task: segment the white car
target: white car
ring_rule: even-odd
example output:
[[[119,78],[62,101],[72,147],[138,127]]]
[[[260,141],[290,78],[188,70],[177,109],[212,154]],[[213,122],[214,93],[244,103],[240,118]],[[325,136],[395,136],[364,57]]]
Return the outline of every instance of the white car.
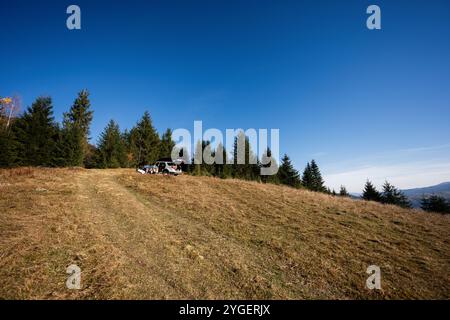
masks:
[[[158,171],[159,173],[175,175],[175,176],[181,174],[182,174],[182,172],[175,163],[167,161],[157,161],[155,164],[155,165],[158,169]]]

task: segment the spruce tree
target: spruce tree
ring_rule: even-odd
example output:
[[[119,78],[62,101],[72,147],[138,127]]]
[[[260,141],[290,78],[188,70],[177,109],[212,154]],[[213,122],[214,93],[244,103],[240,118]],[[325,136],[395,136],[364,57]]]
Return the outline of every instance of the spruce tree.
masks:
[[[201,163],[202,170],[202,174],[209,176],[214,175],[214,170],[215,168],[213,164],[210,164],[206,163],[205,159],[206,159],[203,155],[210,155],[214,158],[215,153],[212,148],[211,141],[207,141],[203,140],[202,142],[202,165]]]
[[[172,139],[172,131],[171,129],[167,129],[161,138],[160,149],[159,157],[162,158],[171,158],[171,154],[173,149],[175,145],[174,141]]]
[[[322,192],[326,192],[326,187],[324,186],[324,182],[319,168],[315,160],[312,160],[310,166],[311,173],[312,179],[312,183],[309,188],[313,191]]]
[[[380,202],[381,200],[381,193],[377,191],[375,187],[372,183],[371,181],[367,180],[363,191],[362,198],[363,199],[369,201],[375,201]]]
[[[66,149],[67,163],[71,166],[82,166],[85,158],[89,150],[89,142],[90,126],[93,119],[93,112],[90,108],[89,92],[86,90],[82,90],[78,95],[68,113],[64,113],[63,128],[63,139],[67,145]]]
[[[217,163],[217,162],[214,164],[214,175],[216,176],[224,179],[229,178],[232,176],[232,170],[231,165],[227,163],[228,155],[228,154],[225,148],[222,143],[219,143],[215,151],[215,155],[222,153],[221,163]],[[219,158],[216,158],[216,161],[220,161],[219,160]]]
[[[193,175],[199,176],[203,174],[204,173],[203,164],[203,150],[204,142],[199,140],[196,144],[195,150],[193,156],[192,163],[192,167],[191,171]]]
[[[118,168],[126,165],[126,152],[124,142],[123,142],[119,127],[112,119],[102,133],[98,145],[98,150],[99,168]]]
[[[61,130],[61,138],[58,147],[61,155],[61,159],[60,166],[83,166],[86,155],[88,151],[87,145],[85,145],[85,138],[81,128],[72,123],[65,121]]]
[[[22,117],[18,118],[13,128],[18,144],[17,161],[19,165],[42,166],[55,166],[57,163],[56,157],[57,149],[57,143],[59,136],[58,128],[54,122],[52,101],[50,97],[40,97],[26,110]]]
[[[233,177],[236,178],[248,180],[259,180],[259,167],[257,158],[253,151],[249,141],[249,138],[245,136],[244,132],[240,131],[235,138],[233,150]]]
[[[273,165],[273,171],[276,172],[275,174],[269,175],[261,175],[261,181],[265,183],[271,183],[278,184],[279,182],[277,173],[278,173],[279,168],[276,160],[272,155],[270,148],[267,148],[263,154],[262,156],[261,163],[261,168],[271,168]]]
[[[305,167],[304,172],[303,170],[302,180],[301,178],[303,186],[308,189],[312,189],[313,183],[313,177],[310,163],[308,162]]]
[[[405,208],[411,208],[411,204],[405,195],[399,190],[394,186],[387,181],[386,181],[384,185],[383,186],[383,191],[381,195],[381,202],[385,204],[390,204],[399,206]]]
[[[295,188],[299,188],[301,186],[302,182],[301,180],[298,172],[293,166],[290,159],[287,154],[285,154],[282,159],[277,175],[278,181],[282,184],[284,184]]]
[[[425,211],[441,213],[445,214],[449,214],[450,212],[450,204],[444,197],[436,195],[432,195],[428,197],[423,196],[422,200],[421,201],[421,208]]]
[[[137,124],[130,132],[129,151],[132,155],[133,161],[132,160],[133,166],[138,166],[147,164],[151,164],[158,160],[160,151],[160,139],[158,134],[156,130],[153,126],[150,114],[146,111],[141,119]]]

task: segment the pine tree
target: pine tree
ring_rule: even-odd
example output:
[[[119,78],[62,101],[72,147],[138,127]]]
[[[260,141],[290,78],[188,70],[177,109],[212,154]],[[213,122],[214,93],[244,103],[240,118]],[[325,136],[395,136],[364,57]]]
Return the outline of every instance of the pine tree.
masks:
[[[340,189],[339,196],[344,197],[350,197],[350,195],[347,191],[346,187],[341,185]]]
[[[130,132],[129,151],[132,155],[133,160],[132,162],[133,166],[138,166],[153,163],[158,160],[160,151],[160,139],[158,134],[156,130],[153,126],[151,118],[149,113],[145,112],[142,118],[137,124]]]
[[[171,129],[167,129],[165,133],[162,135],[161,139],[160,148],[160,152],[159,157],[162,158],[171,158],[171,154],[173,149],[175,145],[174,141],[172,139],[172,131]]]
[[[260,166],[263,168],[269,168],[274,167],[270,170],[276,173],[271,175],[261,175],[261,181],[265,183],[271,183],[278,184],[279,182],[277,173],[278,171],[279,170],[278,165],[276,160],[272,155],[270,148],[267,148],[263,154],[262,157]]]
[[[367,179],[363,192],[362,199],[369,201],[374,201],[381,202],[381,193],[377,191],[374,185],[368,180]]]
[[[298,171],[294,169],[294,168],[287,154],[285,154],[283,158],[277,174],[277,177],[280,183],[283,184],[296,188],[298,188],[301,186],[302,182],[299,175]]]
[[[314,159],[312,160],[310,165],[312,178],[312,183],[310,187],[312,191],[324,192],[326,191],[326,187],[324,186],[324,182],[321,173],[317,164]]]
[[[313,177],[310,163],[308,162],[305,167],[304,172],[303,170],[302,180],[301,178],[303,186],[307,188],[307,189],[311,189],[313,185],[313,181],[314,179]]]
[[[17,152],[18,146],[13,133],[9,130],[3,129],[5,128],[0,128],[0,167],[4,168],[11,167],[15,166],[17,161]]]
[[[383,191],[381,195],[381,202],[385,204],[390,204],[399,206],[405,208],[411,208],[411,204],[405,195],[399,190],[388,182],[387,183],[387,180],[383,186]]]
[[[327,188],[324,186],[324,182],[319,168],[315,160],[312,160],[311,163],[308,162],[304,170],[302,177],[302,181],[304,186],[308,189],[313,191],[322,192],[327,192]]]
[[[213,164],[210,164],[205,161],[206,157],[202,156],[202,165],[201,163],[202,170],[202,174],[205,175],[209,176],[214,175],[214,170],[215,168]],[[203,140],[202,143],[202,155],[211,155],[211,157],[215,157],[215,153],[212,148],[211,141],[207,141]]]
[[[98,145],[98,152],[99,168],[118,168],[126,165],[126,152],[124,142],[121,135],[119,127],[112,119],[102,133]]]
[[[199,140],[197,142],[192,161],[192,167],[191,171],[193,175],[199,176],[203,174],[203,165],[202,167],[203,161],[203,150],[204,142]]]
[[[248,180],[259,180],[259,167],[257,158],[252,149],[249,141],[248,137],[245,136],[244,132],[240,131],[235,138],[233,150],[233,177],[236,178]]]
[[[22,117],[18,118],[13,128],[18,144],[17,161],[19,165],[44,166],[54,166],[57,164],[56,155],[57,150],[56,145],[59,137],[58,128],[54,122],[52,101],[50,97],[39,97],[25,112]]]
[[[423,196],[422,200],[421,201],[421,208],[425,211],[441,213],[445,214],[449,214],[450,212],[450,203],[443,197],[435,195],[432,195],[428,197]]]
[[[62,128],[61,133],[61,138],[58,146],[61,157],[60,166],[83,166],[84,162],[88,149],[85,145],[85,140],[84,135],[81,128],[72,123],[65,121]]]
[[[63,139],[67,147],[66,148],[67,164],[71,166],[82,166],[87,153],[89,150],[89,142],[90,126],[93,119],[93,112],[90,108],[89,92],[86,90],[82,90],[78,95],[68,113],[64,113],[63,128]]]
[[[216,161],[214,165],[214,175],[216,176],[224,179],[229,178],[232,176],[232,170],[231,165],[227,163],[228,155],[226,150],[222,143],[219,143],[215,151],[215,155],[222,153],[222,158],[220,159],[217,156]],[[221,163],[216,162],[220,160]]]

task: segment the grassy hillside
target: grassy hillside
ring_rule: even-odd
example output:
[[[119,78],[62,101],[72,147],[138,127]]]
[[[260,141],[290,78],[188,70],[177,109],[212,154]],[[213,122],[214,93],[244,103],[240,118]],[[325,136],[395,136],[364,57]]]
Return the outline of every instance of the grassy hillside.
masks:
[[[336,298],[340,299],[421,298],[450,298],[450,217],[324,195],[285,187],[233,180],[186,176],[176,177],[139,175],[131,170],[22,169],[0,170],[0,298],[89,299],[95,298],[166,299],[183,298],[206,299],[299,299]],[[366,268],[371,264],[380,265],[382,274],[382,291],[372,291],[365,288]],[[82,290],[68,290],[65,286],[67,266],[74,263],[82,269]]]

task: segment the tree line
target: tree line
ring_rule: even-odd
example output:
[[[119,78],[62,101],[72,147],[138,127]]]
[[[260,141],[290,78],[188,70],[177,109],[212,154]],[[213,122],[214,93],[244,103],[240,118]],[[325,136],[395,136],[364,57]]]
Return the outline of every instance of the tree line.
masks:
[[[96,145],[89,143],[90,128],[93,118],[88,90],[81,90],[69,110],[63,114],[62,125],[56,122],[53,115],[53,106],[51,97],[39,97],[20,115],[16,115],[11,119],[12,113],[7,113],[0,102],[0,167],[31,166],[105,168],[130,168],[153,163],[161,158],[170,158],[175,144],[172,139],[172,132],[169,128],[160,136],[153,125],[150,114],[146,112],[131,130],[121,131],[119,125],[112,119],[101,133]],[[302,173],[296,170],[287,154],[283,156],[280,164],[276,163],[269,148],[262,154],[262,161],[256,156],[248,139],[241,131],[235,138],[233,149],[230,155],[221,143],[213,149],[210,141],[198,141],[191,159],[182,148],[178,155],[186,161],[185,171],[193,175],[203,175],[224,178],[235,178],[290,186],[294,188],[303,188],[336,196],[349,197],[350,195],[344,186],[337,192],[326,187],[318,165],[315,160],[308,161]],[[379,193],[371,182],[367,180],[361,199],[410,208],[411,204],[404,194],[388,182],[383,185],[383,190]],[[441,197],[434,196],[422,199],[422,208],[427,211],[448,212],[450,205]],[[222,164],[195,161],[202,157],[205,151],[215,157],[221,154]],[[279,167],[276,175],[260,176],[260,168],[273,166]],[[238,144],[243,142],[245,147],[244,164],[238,162]]]
[[[56,122],[53,115],[53,106],[51,97],[39,97],[20,115],[13,118],[10,125],[5,125],[6,115],[0,110],[0,167],[31,166],[62,167],[110,168],[127,167],[135,167],[145,163],[151,163],[162,157],[168,157],[174,144],[171,137],[171,130],[169,129],[160,137],[153,125],[150,115],[147,111],[131,130],[122,132],[114,120],[110,121],[100,136],[97,145],[89,144],[90,127],[93,119],[93,112],[87,90],[82,90],[77,96],[69,110],[63,114],[62,125]]]
[[[67,112],[63,114],[62,124],[55,122],[51,97],[39,97],[20,115],[6,121],[7,116],[0,108],[0,167],[31,166],[104,168],[135,167],[153,163],[161,158],[170,158],[174,143],[172,139],[172,132],[169,128],[160,136],[153,125],[150,115],[147,111],[131,130],[121,131],[119,125],[112,119],[100,135],[96,145],[89,143],[90,128],[93,118],[93,112],[87,90],[81,90]],[[198,141],[191,160],[182,148],[179,152],[180,157],[186,159],[186,171],[193,175],[205,175],[223,178],[234,178],[286,185],[296,188],[302,187],[315,191],[332,193],[325,186],[317,163],[313,160],[306,165],[302,175],[295,169],[289,157],[284,154],[277,174],[270,176],[260,176],[260,169],[264,166],[271,166],[273,162],[278,166],[269,149],[263,155],[265,161],[261,162],[253,152],[248,138],[241,132],[235,138],[234,150],[231,155],[232,161],[227,161],[229,155],[221,143],[213,150],[210,141]],[[206,149],[214,156],[222,154],[223,164],[196,163],[196,158],[201,157]],[[245,143],[245,160],[243,165],[238,163],[237,145],[241,138]]]

